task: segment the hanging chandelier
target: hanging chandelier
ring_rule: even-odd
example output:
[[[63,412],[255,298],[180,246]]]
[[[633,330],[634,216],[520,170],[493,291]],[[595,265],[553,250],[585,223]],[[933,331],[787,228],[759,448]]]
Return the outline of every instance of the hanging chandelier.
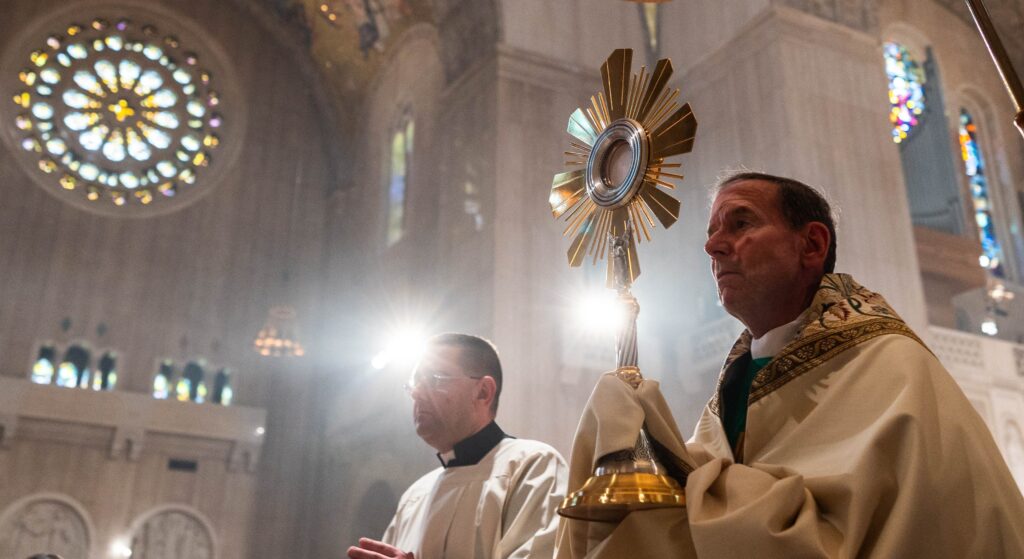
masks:
[[[305,353],[304,347],[298,339],[296,320],[297,316],[295,309],[289,306],[276,306],[269,309],[267,318],[262,329],[258,333],[253,343],[255,351],[263,356],[272,357],[302,357]]]

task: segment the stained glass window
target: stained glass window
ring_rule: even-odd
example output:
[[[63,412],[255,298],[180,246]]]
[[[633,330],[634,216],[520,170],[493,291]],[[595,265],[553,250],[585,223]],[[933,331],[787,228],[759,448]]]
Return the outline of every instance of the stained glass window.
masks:
[[[205,375],[205,371],[200,361],[189,361],[182,370],[182,377],[178,384],[178,392],[177,396],[180,401],[190,401],[201,403],[205,400],[206,394],[206,388],[204,379]]]
[[[99,391],[106,390],[112,390],[116,387],[117,379],[117,357],[111,352],[105,352],[100,358],[97,365],[97,369],[94,373],[92,383],[92,388]]]
[[[230,372],[225,368],[221,368],[217,373],[215,377],[211,399],[213,403],[229,406],[233,398],[233,391],[230,385]]]
[[[979,259],[981,265],[991,272],[993,276],[1002,278],[1004,274],[1001,248],[996,236],[991,209],[988,182],[985,174],[986,166],[978,143],[977,126],[969,112],[962,108],[960,112],[959,127],[959,141],[962,160],[965,164],[965,171],[970,184],[970,191],[973,203],[973,212],[982,247],[982,254]]]
[[[52,384],[55,370],[56,352],[54,346],[45,345],[39,348],[36,360],[33,365],[31,376],[32,382],[39,384]]]
[[[177,400],[183,402],[191,401],[191,383],[190,379],[182,377],[176,382],[175,395]]]
[[[56,382],[58,386],[73,388],[78,387],[87,388],[89,385],[90,374],[89,365],[91,358],[90,351],[79,345],[72,345],[66,350],[62,359],[57,368],[57,377]]]
[[[96,19],[88,24],[71,23],[49,37],[28,56],[27,64],[18,73],[20,88],[13,98],[18,108],[14,121],[21,147],[37,160],[39,171],[52,176],[53,187],[73,192],[89,201],[117,206],[146,205],[171,196],[195,183],[200,170],[210,164],[224,120],[219,111],[220,96],[212,84],[213,76],[196,53],[187,49],[174,35],[162,32],[155,25],[140,25],[126,19],[115,21]]]
[[[390,168],[388,186],[387,226],[387,245],[392,246],[404,236],[405,228],[406,199],[414,137],[414,120],[410,117],[406,116],[400,125],[391,136],[390,147]]]
[[[907,138],[912,128],[918,124],[918,119],[925,107],[924,89],[925,75],[922,67],[901,44],[886,41],[884,45],[884,55],[889,86],[890,120],[893,127],[892,132],[893,141],[898,144]]]
[[[153,397],[159,399],[167,399],[170,393],[172,387],[173,371],[173,362],[166,360],[160,363],[157,373],[154,378],[153,385]]]

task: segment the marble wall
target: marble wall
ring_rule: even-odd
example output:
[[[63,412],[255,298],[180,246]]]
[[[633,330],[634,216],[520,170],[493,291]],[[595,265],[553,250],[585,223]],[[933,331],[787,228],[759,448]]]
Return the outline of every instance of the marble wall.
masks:
[[[83,211],[44,192],[5,144],[0,151],[0,179],[5,191],[0,209],[0,343],[0,376],[26,378],[38,342],[83,340],[94,348],[112,348],[120,354],[118,391],[149,394],[157,359],[205,358],[213,365],[233,368],[236,403],[268,410],[264,463],[256,473],[227,477],[222,455],[220,470],[200,459],[199,475],[167,471],[167,455],[151,447],[136,464],[108,460],[103,433],[71,427],[57,440],[32,434],[27,427],[8,449],[0,449],[0,479],[5,479],[0,509],[25,496],[45,490],[71,495],[91,512],[97,528],[94,557],[106,554],[114,531],[148,507],[176,503],[204,510],[222,542],[217,557],[285,557],[302,522],[306,470],[316,454],[310,431],[316,360],[285,364],[260,358],[250,345],[272,305],[294,305],[310,353],[316,355],[321,294],[328,193],[335,176],[331,156],[336,134],[331,110],[319,108],[318,84],[303,51],[288,43],[246,2],[176,2],[125,3],[124,16],[185,29],[215,46],[229,66],[230,75],[214,75],[214,82],[239,94],[222,98],[226,121],[221,153],[237,152],[231,163],[207,184],[201,171],[195,187],[209,192],[183,209],[150,218],[108,217]],[[63,12],[87,23],[91,10],[118,11],[107,2],[6,2],[0,26],[0,56],[24,50],[14,59],[28,61],[29,46],[18,38],[42,20]],[[202,441],[167,441],[187,454],[204,453]],[[17,81],[18,67],[3,67],[3,79]],[[274,530],[259,529],[248,535],[248,527],[274,525]],[[70,317],[71,329],[62,333],[60,323]]]

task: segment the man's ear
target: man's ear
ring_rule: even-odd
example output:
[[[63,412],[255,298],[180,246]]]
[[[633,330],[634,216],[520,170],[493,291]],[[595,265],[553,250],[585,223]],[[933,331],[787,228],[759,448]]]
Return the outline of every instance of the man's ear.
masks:
[[[496,395],[497,387],[495,379],[490,376],[484,376],[478,386],[477,398],[482,401],[489,409]]]
[[[804,265],[809,268],[823,268],[827,257],[831,240],[831,235],[826,225],[820,222],[808,222],[803,228],[803,234],[804,244],[801,256]]]

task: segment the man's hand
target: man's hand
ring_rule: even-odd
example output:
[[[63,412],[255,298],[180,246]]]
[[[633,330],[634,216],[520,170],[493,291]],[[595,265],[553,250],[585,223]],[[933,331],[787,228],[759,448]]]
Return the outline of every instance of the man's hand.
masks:
[[[413,552],[404,552],[392,546],[379,541],[368,538],[360,538],[358,547],[353,546],[348,549],[347,554],[350,559],[383,559],[387,558],[408,559],[415,559]]]

